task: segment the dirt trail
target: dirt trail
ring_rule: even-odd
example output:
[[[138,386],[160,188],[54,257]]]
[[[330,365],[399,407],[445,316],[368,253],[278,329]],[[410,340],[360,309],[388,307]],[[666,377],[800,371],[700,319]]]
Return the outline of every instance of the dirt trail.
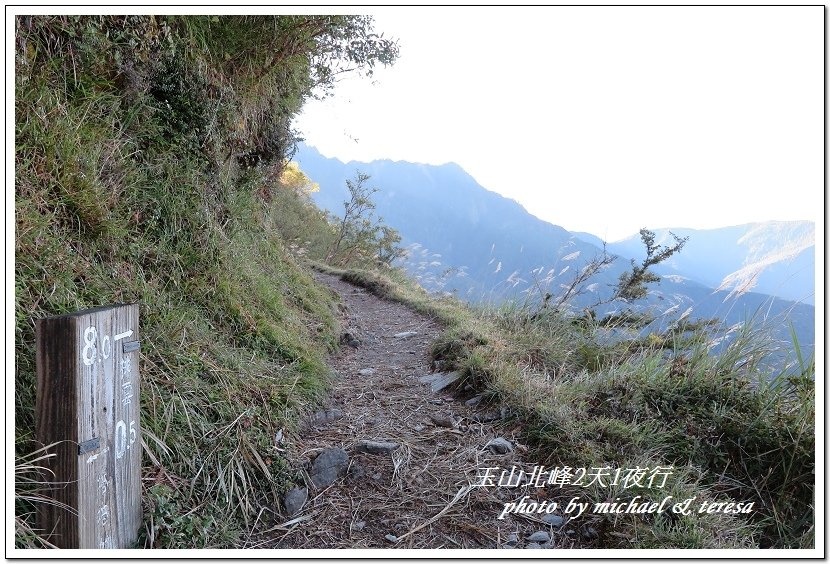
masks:
[[[304,465],[308,473],[317,454],[335,446],[344,449],[349,456],[346,474],[321,490],[310,486],[308,499],[300,511],[289,518],[262,547],[283,548],[535,548],[526,537],[536,532],[542,547],[569,547],[574,546],[562,527],[542,522],[543,515],[510,515],[498,520],[506,503],[528,496],[539,503],[539,489],[523,487],[469,487],[480,482],[487,468],[532,470],[533,465],[521,461],[522,447],[517,440],[518,425],[492,405],[467,406],[473,392],[432,391],[430,385],[418,379],[430,373],[428,347],[441,330],[439,324],[397,303],[386,301],[331,276],[319,274],[318,279],[340,294],[344,308],[343,328],[360,341],[356,347],[346,345],[330,363],[339,375],[321,413],[307,422],[303,431],[288,441],[289,452],[296,465]],[[377,454],[361,452],[357,444],[363,440],[394,442],[400,446],[394,451]],[[514,450],[498,455],[486,446],[496,436],[509,440]],[[540,531],[548,532],[554,539],[546,544]],[[499,471],[491,470],[498,482]],[[497,418],[488,424],[480,421]]]

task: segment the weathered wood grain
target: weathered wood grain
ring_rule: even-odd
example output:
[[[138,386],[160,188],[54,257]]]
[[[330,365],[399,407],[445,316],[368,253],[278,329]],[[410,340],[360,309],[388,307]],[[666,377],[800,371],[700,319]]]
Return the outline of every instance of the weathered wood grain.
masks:
[[[39,525],[48,541],[62,548],[128,548],[135,543],[141,519],[141,449],[139,411],[139,352],[133,344],[139,340],[137,304],[99,308],[38,320],[36,327],[37,372],[36,437],[42,445],[55,445],[49,450],[57,455],[47,464],[54,474],[52,496],[58,504],[39,504]]]

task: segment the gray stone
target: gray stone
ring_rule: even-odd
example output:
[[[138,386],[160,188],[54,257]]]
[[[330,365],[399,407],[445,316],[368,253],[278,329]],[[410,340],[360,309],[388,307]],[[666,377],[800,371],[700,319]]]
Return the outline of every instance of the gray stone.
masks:
[[[405,332],[401,332],[394,335],[395,338],[407,338],[419,334],[415,331],[407,331]]]
[[[365,468],[360,464],[356,462],[350,464],[347,472],[349,480],[353,482],[358,481],[365,478],[366,472]]]
[[[542,548],[540,544],[533,542],[529,543],[524,547],[527,549],[540,549]]]
[[[328,448],[319,454],[312,464],[310,472],[310,477],[313,484],[317,489],[322,489],[332,484],[339,478],[345,475],[348,467],[349,456],[342,448]]]
[[[582,535],[585,539],[593,540],[599,537],[598,531],[593,527],[589,526],[583,530]]]
[[[425,430],[426,428],[426,426],[422,424],[418,423],[420,424],[416,424],[413,428],[413,430],[417,432],[421,432]]]
[[[544,543],[549,542],[551,538],[549,533],[545,531],[537,531],[530,535],[526,539],[531,542]]]
[[[350,346],[356,349],[360,344],[360,340],[355,337],[355,336],[348,332],[343,332],[340,337],[340,344]]]
[[[393,543],[397,542],[398,539],[397,536],[396,536],[392,534],[387,534],[385,537],[386,540]]]
[[[360,440],[355,447],[357,451],[372,454],[383,454],[390,453],[396,450],[400,447],[400,444],[393,442],[385,442],[366,440]]]
[[[376,370],[372,368],[367,368],[365,369],[361,369],[359,372],[360,375],[365,376],[369,376],[375,374]]]
[[[560,516],[552,514],[546,514],[542,517],[542,521],[552,526],[561,526],[564,522],[564,518]]]
[[[294,487],[285,494],[283,501],[283,505],[287,516],[293,516],[301,510],[308,498],[308,492],[307,488]]]
[[[330,410],[317,412],[311,417],[311,421],[312,425],[320,425],[328,423],[341,418],[343,414],[342,410],[334,408]]]
[[[422,383],[429,383],[431,387],[431,392],[437,392],[446,388],[458,380],[461,376],[460,372],[454,370],[453,372],[443,373],[442,372],[430,374],[419,378]]]
[[[437,426],[451,428],[455,428],[455,423],[451,416],[434,415],[430,415],[431,421]]]
[[[486,448],[490,450],[493,454],[507,454],[512,452],[513,448],[512,444],[507,440],[503,438],[499,437],[491,440],[486,444]]]
[[[500,413],[492,410],[482,413],[473,415],[472,418],[473,421],[479,423],[487,423],[495,421],[501,418]]]
[[[515,532],[511,532],[507,539],[506,544],[511,546],[511,547],[517,544],[518,542],[518,534]]]
[[[358,521],[353,524],[352,529],[358,531],[362,531],[365,527],[367,522],[363,521]]]
[[[474,407],[478,405],[482,400],[483,399],[483,395],[478,395],[465,401],[465,405],[469,406],[470,407]]]

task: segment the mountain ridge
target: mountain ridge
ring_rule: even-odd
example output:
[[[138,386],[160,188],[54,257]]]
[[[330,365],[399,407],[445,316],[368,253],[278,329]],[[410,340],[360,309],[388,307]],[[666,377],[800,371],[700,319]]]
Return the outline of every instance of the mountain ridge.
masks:
[[[341,213],[343,202],[348,196],[344,183],[358,170],[371,176],[370,185],[381,188],[374,196],[378,214],[389,225],[398,230],[410,254],[402,266],[427,290],[449,292],[472,303],[501,303],[507,300],[540,300],[545,291],[555,295],[571,282],[575,273],[586,267],[594,257],[602,257],[603,249],[558,226],[533,216],[521,204],[482,187],[457,164],[435,166],[386,159],[367,163],[326,158],[312,147],[300,146],[295,158],[301,167],[322,189],[311,196],[320,207],[336,214]],[[710,285],[685,269],[672,268],[672,260],[654,269],[662,280],[649,291],[642,305],[656,311],[693,308],[692,320],[716,317],[731,326],[743,320],[743,312],[766,312],[762,315],[774,320],[776,339],[786,342],[790,331],[782,319],[794,320],[801,343],[810,346],[814,341],[814,308],[810,305],[794,303],[783,298],[752,291],[735,296],[717,288],[723,278]],[[632,242],[633,251],[608,244],[607,251],[619,257],[596,275],[571,305],[576,312],[596,302],[616,284],[621,273],[631,269],[631,259],[642,253],[642,242]],[[690,243],[677,256],[682,256],[694,244]],[[613,311],[612,305],[602,311]]]

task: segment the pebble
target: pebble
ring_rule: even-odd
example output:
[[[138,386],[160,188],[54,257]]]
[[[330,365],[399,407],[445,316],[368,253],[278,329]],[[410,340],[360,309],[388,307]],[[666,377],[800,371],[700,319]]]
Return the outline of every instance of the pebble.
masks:
[[[387,534],[384,538],[390,542],[397,542],[398,539],[397,536],[396,536],[392,534]]]
[[[564,522],[564,518],[560,516],[552,514],[546,514],[542,517],[542,521],[552,526],[561,526]]]
[[[476,414],[472,416],[472,420],[478,423],[487,423],[495,421],[501,418],[499,412],[493,411],[492,410],[480,414]]]
[[[469,406],[470,407],[474,407],[478,405],[482,400],[483,399],[483,395],[478,395],[465,401],[465,405]]]
[[[342,418],[343,414],[342,410],[336,408],[326,411],[320,411],[315,413],[311,418],[311,423],[314,425],[318,425],[328,423],[336,420]]]
[[[544,543],[549,542],[551,538],[549,533],[545,531],[537,531],[527,537],[528,541],[536,543]]]
[[[366,368],[365,369],[361,369],[358,373],[363,376],[368,376],[372,375],[376,373],[376,370],[372,368]]]
[[[438,372],[426,375],[419,378],[419,381],[423,383],[429,383],[432,392],[438,392],[447,388],[456,382],[462,377],[459,371],[454,371],[452,372]]]
[[[442,427],[452,428],[455,427],[455,423],[452,418],[453,417],[448,416],[436,415],[430,415],[430,418],[435,425]]]
[[[301,510],[308,498],[308,491],[306,488],[294,487],[285,494],[283,502],[285,512],[287,516],[293,516]]]
[[[354,463],[349,466],[347,474],[351,482],[363,480],[365,478],[366,472],[365,468],[361,464],[357,463]]]
[[[396,450],[400,447],[400,443],[390,442],[385,442],[366,440],[360,440],[355,447],[357,451],[372,454],[383,454],[390,453]]]
[[[582,533],[583,537],[589,540],[591,540],[595,539],[599,537],[599,534],[597,530],[593,527],[588,526]]]
[[[348,332],[344,332],[340,337],[340,345],[347,345],[356,348],[360,345],[360,340],[355,337],[355,336]]]
[[[505,544],[513,546],[517,544],[518,542],[518,534],[515,532],[511,532]]]
[[[363,521],[358,521],[353,524],[352,529],[358,531],[362,531],[365,527],[367,522]]]
[[[425,430],[426,428],[426,426],[422,424],[418,423],[420,424],[416,424],[413,428],[413,430],[417,432],[421,432]]]
[[[347,453],[343,449],[334,447],[322,451],[315,459],[312,464],[310,471],[310,477],[313,484],[317,489],[322,489],[332,484],[339,478],[345,475],[348,465],[349,458]]]
[[[404,332],[401,332],[394,335],[395,338],[406,338],[417,335],[418,333],[414,331],[408,331]]]
[[[524,547],[527,549],[540,549],[542,548],[540,544],[533,542],[529,543]]]
[[[513,448],[512,444],[507,440],[503,438],[499,437],[491,440],[486,444],[486,448],[490,450],[493,454],[507,454],[512,452]]]

